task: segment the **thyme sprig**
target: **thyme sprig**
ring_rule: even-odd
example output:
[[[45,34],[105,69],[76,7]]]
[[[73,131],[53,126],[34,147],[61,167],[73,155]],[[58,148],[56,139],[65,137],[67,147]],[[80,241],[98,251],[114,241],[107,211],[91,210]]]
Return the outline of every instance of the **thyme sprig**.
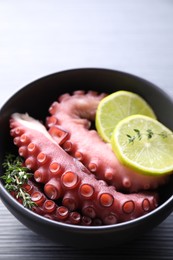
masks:
[[[146,132],[142,132],[138,129],[133,129],[134,133],[134,135],[132,135],[126,134],[126,135],[128,138],[129,143],[132,143],[133,144],[135,140],[136,140],[140,141],[144,135],[145,136],[146,136],[148,140],[152,138],[153,138],[154,135],[157,135],[163,138],[167,138],[168,137],[168,133],[164,131],[163,131],[159,133],[154,133],[151,129],[147,129]]]
[[[22,158],[18,156],[16,158],[16,156],[12,154],[8,154],[5,158],[5,159],[2,165],[4,169],[5,173],[4,174],[2,177],[5,183],[5,188],[10,192],[15,192],[15,195],[16,199],[22,199],[22,202],[24,206],[30,209],[34,206],[35,206],[35,204],[31,199],[30,195],[26,192],[23,186],[25,184],[28,182],[29,178],[31,178],[32,175],[33,174],[28,172],[28,168],[24,167]]]

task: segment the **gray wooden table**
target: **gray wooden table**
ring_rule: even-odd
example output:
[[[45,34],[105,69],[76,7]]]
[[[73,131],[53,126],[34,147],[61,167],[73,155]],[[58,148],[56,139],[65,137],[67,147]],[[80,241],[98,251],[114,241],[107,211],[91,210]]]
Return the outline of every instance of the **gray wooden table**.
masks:
[[[0,0],[0,104],[3,105],[6,100],[21,87],[38,78],[54,72],[73,68],[90,67],[100,67],[124,71],[138,75],[151,81],[173,96],[173,0],[147,0],[143,1],[137,0],[89,0],[85,1],[73,0],[32,0],[28,1],[16,0]],[[4,260],[19,259],[117,259],[173,259],[173,213],[157,227],[137,240],[117,248],[97,250],[86,250],[71,248],[61,245],[57,245],[32,232],[16,220],[0,201],[0,259]],[[168,116],[172,116],[171,110]]]

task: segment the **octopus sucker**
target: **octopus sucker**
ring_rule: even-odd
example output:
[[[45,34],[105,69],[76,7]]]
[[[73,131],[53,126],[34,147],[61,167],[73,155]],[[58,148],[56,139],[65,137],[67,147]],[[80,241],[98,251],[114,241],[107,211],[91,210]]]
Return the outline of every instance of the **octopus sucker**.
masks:
[[[66,171],[66,173],[65,171],[61,177],[61,181],[63,185],[65,188],[66,189],[74,189],[79,183],[79,179],[77,175],[78,174],[73,173],[75,172],[70,171]]]
[[[32,210],[38,214],[43,216],[49,219],[57,221],[75,225],[84,225],[84,224],[88,226],[93,225],[93,221],[91,218],[83,216],[80,212],[75,211],[71,211],[66,207],[61,205],[57,205],[56,202],[46,197],[44,193],[43,193],[38,185],[33,182],[33,181],[29,180],[28,183],[24,184],[23,187],[26,192],[31,196],[31,200],[35,203],[35,205]],[[15,192],[13,195],[15,197]],[[19,198],[16,198],[18,200],[19,202]]]
[[[16,144],[18,148],[34,144],[37,149],[31,149],[27,152],[24,155],[25,162],[28,162],[29,168],[34,171],[35,182],[39,181],[40,184],[44,186],[45,195],[42,197],[39,190],[30,196],[39,203],[40,208],[47,198],[50,200],[56,201],[57,199],[62,201],[63,206],[69,210],[69,216],[65,221],[68,223],[78,224],[82,222],[82,218],[80,212],[82,212],[83,216],[89,217],[94,216],[95,223],[110,224],[126,221],[141,216],[154,209],[156,204],[154,203],[147,204],[148,201],[158,201],[157,194],[156,192],[147,192],[127,194],[122,193],[116,190],[114,186],[110,186],[103,180],[97,180],[94,174],[87,169],[83,164],[65,151],[63,149],[51,136],[45,127],[42,123],[26,114],[22,114],[14,113],[11,117],[11,124],[13,132],[13,138],[19,137],[20,141]],[[25,136],[24,140],[28,142],[21,142],[20,132],[14,130],[17,128],[21,128],[22,138]],[[43,214],[51,214],[42,207],[40,211]],[[56,215],[51,215],[50,218],[54,219]],[[39,170],[41,174],[39,178]],[[42,174],[44,178],[40,178]]]
[[[32,192],[31,197],[32,201],[34,202],[39,206],[40,206],[45,202],[46,198],[41,192],[36,190],[37,191]]]
[[[87,184],[83,183],[80,187],[79,189],[80,195],[84,197],[85,199],[89,198],[88,199],[92,198],[92,197],[94,194],[94,187],[92,185],[85,183]]]
[[[92,219],[96,218],[96,214],[95,210],[93,206],[90,206],[90,204],[86,202],[82,209],[83,214],[86,216],[90,217]]]
[[[103,193],[99,195],[99,199],[100,205],[104,207],[108,207],[112,206],[112,205],[114,202],[114,198],[111,194],[107,193]]]
[[[50,200],[46,200],[43,205],[44,210],[46,213],[50,213],[55,211],[56,207],[56,205],[54,201]]]
[[[55,125],[58,121],[58,120],[52,117],[50,120],[52,122],[49,122],[49,126],[51,126],[49,130],[50,135],[55,139],[58,144],[62,145],[69,137],[69,133],[65,130],[59,127],[55,126]],[[54,120],[51,120],[52,119]]]
[[[83,216],[81,220],[81,225],[86,226],[91,226],[92,222],[92,219],[90,218],[91,217]]]
[[[97,170],[97,159],[96,161],[95,160],[91,161],[88,165],[88,169],[92,172],[96,172]]]
[[[135,205],[134,201],[130,200],[131,201],[127,201],[124,203],[122,208],[125,213],[128,214],[132,213],[134,210]]]
[[[40,152],[37,156],[37,160],[40,165],[41,165],[45,164],[48,159],[46,154],[42,152]]]
[[[34,156],[30,156],[25,160],[25,164],[27,168],[31,169],[35,169],[36,167],[36,160]]]
[[[35,151],[36,151],[37,148],[35,144],[31,142],[31,144],[30,142],[28,146],[27,147],[28,151],[32,153]]]
[[[75,212],[70,212],[69,217],[69,219],[72,224],[76,224],[80,223],[81,219],[81,217],[80,213],[73,211]]]
[[[28,152],[28,151],[26,146],[21,146],[20,148],[19,146],[18,152],[21,157],[26,157]],[[15,144],[15,143],[14,142],[14,144]],[[16,143],[16,145],[17,145],[17,144]]]
[[[63,149],[67,152],[72,152],[73,149],[74,151],[74,147],[72,142],[68,140],[64,143],[63,144]]]
[[[98,134],[98,133],[89,126],[93,124],[96,115],[96,111],[99,103],[106,94],[99,94],[91,91],[86,93],[82,91],[76,91],[71,95],[69,94],[59,97],[58,101],[53,103],[49,111],[51,115],[47,119],[47,124],[50,134],[56,142],[56,138],[55,132],[50,128],[58,127],[69,133],[61,144],[63,149],[71,155],[80,161],[99,179],[105,180],[110,185],[115,186],[117,190],[125,192],[136,192],[151,189],[156,189],[167,182],[170,176],[151,176],[143,175],[121,164],[113,152],[110,144],[105,143]]]
[[[56,162],[52,162],[49,167],[49,171],[55,176],[56,176],[62,172],[61,169],[62,171],[61,165],[60,164]]]
[[[45,171],[44,167],[39,167],[34,173],[34,177],[36,181],[36,182],[45,183],[47,182],[49,178]]]
[[[104,223],[109,225],[112,224],[116,224],[117,222],[117,220],[116,215],[112,214],[111,214],[107,216],[106,215],[104,222]]]
[[[62,201],[62,205],[66,207],[71,211],[72,211],[76,210],[79,206],[78,200],[76,199],[76,195],[72,192],[66,192],[66,193],[63,197]]]
[[[60,182],[61,181],[57,181],[53,179],[51,179],[45,184],[44,189],[44,191],[48,198],[55,200],[59,199],[61,196],[62,192],[62,188]]]
[[[83,153],[79,151],[76,151],[74,155],[74,157],[80,161],[84,160],[83,159]]]
[[[62,206],[59,206],[56,210],[56,214],[57,218],[62,220],[66,219],[69,215],[69,211],[66,207]]]

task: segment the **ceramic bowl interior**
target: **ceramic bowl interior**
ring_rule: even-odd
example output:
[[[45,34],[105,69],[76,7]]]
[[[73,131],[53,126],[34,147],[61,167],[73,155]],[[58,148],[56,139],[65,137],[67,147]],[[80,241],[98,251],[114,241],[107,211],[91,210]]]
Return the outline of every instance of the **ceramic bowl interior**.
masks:
[[[16,152],[16,148],[13,144],[9,134],[9,117],[14,112],[27,113],[36,118],[44,121],[48,113],[48,109],[51,103],[56,100],[58,96],[64,93],[71,93],[76,90],[94,90],[100,92],[112,93],[118,90],[128,90],[139,94],[151,105],[160,121],[173,130],[173,121],[170,114],[173,109],[173,100],[164,92],[160,88],[149,82],[136,76],[127,73],[104,69],[92,69],[77,69],[60,72],[46,76],[31,83],[21,89],[6,102],[1,109],[0,114],[0,138],[1,142],[0,149],[0,154],[1,166],[6,152]],[[71,246],[84,247],[91,247],[116,246],[130,240],[134,239],[146,231],[151,229],[163,221],[173,210],[173,178],[171,177],[170,182],[159,190],[161,202],[158,208],[146,215],[137,219],[123,223],[107,226],[86,227],[82,226],[75,226],[56,222],[40,216],[25,208],[13,199],[5,189],[1,179],[0,186],[0,195],[4,204],[16,218],[33,231],[45,236],[56,242]],[[3,174],[2,167],[0,174]]]

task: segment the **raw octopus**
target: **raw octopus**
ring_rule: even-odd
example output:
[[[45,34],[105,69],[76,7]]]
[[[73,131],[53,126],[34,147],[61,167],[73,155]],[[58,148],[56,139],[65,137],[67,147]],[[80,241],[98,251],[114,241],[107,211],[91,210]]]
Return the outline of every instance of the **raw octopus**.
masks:
[[[98,94],[90,90],[87,94],[83,91],[77,91],[72,94],[74,95],[66,94],[62,95],[57,102],[54,102],[49,109],[51,116],[47,118],[47,124],[49,128],[49,132],[54,139],[63,147],[63,149],[79,160],[93,173],[94,173],[97,179],[101,179],[105,181],[110,185],[116,186],[116,190],[128,192],[137,192],[143,190],[156,189],[157,187],[166,183],[169,177],[167,176],[148,176],[140,174],[126,167],[119,162],[112,150],[110,144],[104,142],[95,130],[90,127],[95,118],[96,110],[100,101],[106,94]]]
[[[82,216],[81,214],[76,211],[74,211],[70,212],[65,206],[59,206],[52,200],[47,198],[43,192],[41,191],[41,187],[38,186],[34,181],[28,180],[28,182],[27,183],[23,185],[23,189],[30,195],[31,199],[35,204],[32,208],[32,211],[36,212],[36,213],[52,220],[53,220],[70,224],[90,226],[92,222],[97,224],[97,219],[92,220],[91,218],[86,216]],[[17,199],[21,204],[23,203],[21,198],[17,198]],[[15,192],[12,192],[12,196],[16,198]]]
[[[13,138],[14,143],[18,148],[19,155],[25,159],[25,165],[34,172],[35,181],[44,185],[44,193],[50,200],[57,201],[61,200],[62,205],[67,208],[70,212],[75,211],[80,211],[83,216],[100,220],[100,223],[108,225],[131,220],[141,216],[151,211],[157,207],[158,203],[158,196],[156,192],[146,192],[126,194],[116,191],[114,186],[109,186],[102,180],[97,180],[93,174],[79,161],[63,150],[51,136],[46,129],[44,125],[37,120],[31,117],[27,114],[22,114],[14,113],[11,117],[10,121],[11,135]]]

